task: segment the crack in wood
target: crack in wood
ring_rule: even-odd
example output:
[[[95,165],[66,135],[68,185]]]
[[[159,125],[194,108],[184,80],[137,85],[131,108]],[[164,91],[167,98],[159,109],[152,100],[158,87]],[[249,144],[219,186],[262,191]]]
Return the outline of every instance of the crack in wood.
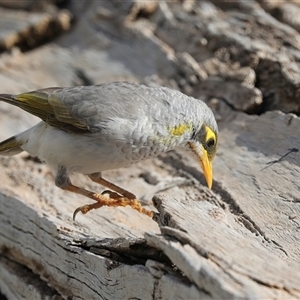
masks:
[[[280,286],[275,284],[271,284],[266,282],[261,279],[255,278],[251,276],[249,276],[253,281],[257,282],[257,283],[270,288],[274,288],[274,289],[286,291],[287,293],[291,295],[291,297],[295,297],[296,300],[298,297],[298,295],[291,290],[285,287],[284,285]],[[300,291],[300,289],[296,290],[295,291],[295,292]]]
[[[278,247],[280,247],[278,249],[282,251],[288,257],[287,253],[284,248],[279,245],[279,244],[268,238],[265,234],[260,228],[251,218],[251,217],[244,213],[243,211],[229,193],[222,188],[218,182],[215,182],[215,188],[217,192],[226,203],[232,208],[231,211],[233,213],[238,217],[238,219],[250,232],[260,236],[264,238],[263,239],[269,243],[272,243]]]
[[[282,251],[287,257],[287,253],[285,249],[274,242],[274,240],[269,239],[256,223],[245,213],[230,194],[216,181],[214,181],[213,191],[220,195],[222,201],[229,205],[230,212],[237,216],[238,220],[244,225],[246,229],[255,234],[262,237],[264,240],[277,246],[280,251]],[[180,168],[198,180],[203,176],[197,169],[190,166],[182,162],[181,157],[177,158],[178,155],[175,150],[170,156],[164,157],[159,157],[160,159],[169,164],[178,168]],[[164,221],[158,215],[154,217],[154,220],[161,222],[162,225],[167,225],[172,227],[172,221],[170,221],[170,215],[164,213]],[[294,147],[290,152],[298,152]],[[212,202],[210,198],[207,198],[208,201]],[[177,228],[182,231],[185,230],[181,228]],[[219,206],[224,209],[224,206]],[[179,226],[176,224],[177,227]]]
[[[262,171],[270,167],[276,163],[279,163],[280,162],[285,158],[292,153],[298,153],[299,151],[300,150],[296,148],[292,148],[287,150],[289,151],[283,155],[278,159],[271,161],[267,163],[266,162],[267,166],[260,170]]]
[[[111,259],[111,263],[110,268],[118,267],[121,263],[131,265],[140,264],[145,265],[147,260],[150,259],[170,265],[171,263],[167,256],[161,251],[155,248],[148,245],[145,239],[139,238],[107,238],[103,239],[87,238],[77,239],[70,243],[73,247],[81,248],[92,253],[106,257]]]
[[[291,291],[283,285],[281,286],[273,284],[271,284],[265,281],[262,280],[264,279],[259,279],[256,277],[252,276],[248,274],[244,274],[241,272],[237,272],[241,275],[244,276],[248,276],[250,279],[259,284],[270,288],[274,288],[279,290],[283,290],[290,294],[292,297],[293,295],[293,294],[292,291]],[[239,280],[236,278],[229,272],[227,271],[231,268],[230,267],[229,265],[223,266],[217,260],[212,257],[210,257],[211,260],[222,269],[224,273],[225,273],[233,279],[237,281]],[[238,271],[236,270],[235,270],[236,272]],[[296,295],[296,294],[294,295],[295,297]],[[299,290],[300,292],[300,289]]]
[[[193,241],[193,236],[189,236],[189,233],[185,233],[177,229],[172,228],[168,227],[161,227],[163,237],[159,238],[161,241],[161,243],[166,243],[161,239],[165,238],[170,244],[167,249],[172,248],[171,241],[178,241],[182,246],[189,245],[198,251],[196,252],[208,260],[213,262],[221,269],[223,274],[225,274],[235,282],[240,284],[242,286],[247,279],[248,278],[259,284],[272,288],[273,285],[268,283],[267,279],[260,282],[256,279],[260,277],[249,276],[247,272],[243,273],[243,268],[240,268],[237,264],[236,268],[234,262],[230,260],[230,264],[229,265],[228,260],[224,260],[222,256],[216,256],[215,253],[209,251],[205,251],[205,246]],[[158,199],[154,202],[161,215],[161,219],[164,220],[163,214],[168,213],[168,209],[166,209],[163,204],[163,196],[160,202]],[[292,295],[291,288],[282,283],[283,290]],[[167,224],[169,225],[177,221],[173,220],[174,221]],[[150,236],[150,241],[155,241]],[[295,295],[297,294],[298,290],[295,290]],[[280,245],[275,242],[276,245],[280,247]],[[149,237],[147,233],[146,238]],[[243,274],[243,277],[239,276]],[[276,283],[274,286],[278,286]],[[170,204],[168,204],[168,208]],[[173,254],[172,255],[174,260]]]
[[[213,191],[220,196],[222,201],[229,205],[230,212],[237,216],[239,219],[251,233],[255,233],[263,237],[266,241],[270,241],[268,239],[259,227],[249,216],[247,216],[230,194],[223,188],[221,186],[217,181],[214,181]],[[197,180],[201,182],[203,181],[203,175],[197,169],[185,164],[181,159],[177,157],[178,155],[175,150],[172,154],[165,157],[159,157],[163,162],[168,164],[172,166],[176,166],[177,169],[180,168],[191,175]],[[212,201],[209,197],[206,201]],[[167,219],[165,223],[169,223]]]
[[[4,289],[10,297],[8,298],[12,299],[17,293],[20,298],[24,297],[28,298],[36,298],[38,294],[42,299],[62,299],[62,297],[58,291],[49,286],[47,281],[44,280],[39,276],[32,272],[32,270],[23,265],[16,262],[8,257],[4,255],[0,255],[1,275],[0,284],[8,285],[4,287]],[[0,293],[1,300],[2,298]]]

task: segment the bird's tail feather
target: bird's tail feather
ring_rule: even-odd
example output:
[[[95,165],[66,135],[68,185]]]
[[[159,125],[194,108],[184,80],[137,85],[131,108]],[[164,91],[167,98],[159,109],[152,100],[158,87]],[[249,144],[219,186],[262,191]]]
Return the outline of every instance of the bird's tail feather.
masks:
[[[11,156],[19,153],[23,151],[21,148],[22,144],[22,141],[17,140],[16,137],[16,135],[5,140],[0,143],[0,155],[5,156]],[[14,99],[12,95],[6,94],[0,94],[0,101],[3,101],[13,105],[17,106],[18,102]]]
[[[14,95],[6,94],[0,94],[0,100],[16,106],[18,106],[18,101],[15,100],[13,96]]]
[[[13,136],[5,140],[0,143],[0,155],[5,156],[10,156],[15,155],[23,151],[23,150],[21,147],[23,143],[22,141],[17,139],[16,136]]]

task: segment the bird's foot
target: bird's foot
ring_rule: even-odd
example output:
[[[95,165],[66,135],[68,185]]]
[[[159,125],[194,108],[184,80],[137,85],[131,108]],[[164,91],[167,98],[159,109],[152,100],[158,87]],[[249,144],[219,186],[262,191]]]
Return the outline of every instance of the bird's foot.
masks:
[[[79,207],[74,211],[73,215],[73,219],[74,221],[76,216],[79,211],[80,211],[84,214],[85,214],[91,210],[100,208],[103,206],[117,207],[120,206],[129,206],[141,213],[142,213],[150,217],[154,216],[153,215],[153,212],[146,209],[145,209],[137,199],[129,199],[112,191],[107,190],[100,194],[95,194],[93,195],[93,199],[97,201],[96,203],[83,205],[84,206]],[[108,194],[109,197],[105,196]]]

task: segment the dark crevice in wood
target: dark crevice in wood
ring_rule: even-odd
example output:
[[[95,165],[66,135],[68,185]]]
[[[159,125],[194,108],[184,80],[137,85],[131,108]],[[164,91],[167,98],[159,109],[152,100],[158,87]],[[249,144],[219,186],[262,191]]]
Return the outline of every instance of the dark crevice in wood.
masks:
[[[252,232],[263,237],[268,240],[265,236],[261,230],[243,211],[234,199],[230,195],[227,191],[222,188],[218,182],[214,181],[213,191],[220,195],[222,200],[229,205],[230,211],[235,215],[239,217],[241,221],[245,220],[245,227]],[[165,157],[160,157],[164,162],[182,169],[192,175],[197,181],[203,182],[203,175],[197,169],[190,166],[185,165],[184,162],[176,157],[176,153],[175,152]],[[252,225],[249,227],[250,223]]]
[[[293,291],[289,289],[282,285],[283,286],[280,286],[273,284],[265,282],[261,279],[255,278],[251,276],[249,276],[253,281],[258,283],[259,284],[269,288],[280,290],[283,290],[287,292],[293,299],[297,299],[297,295],[293,293]],[[299,291],[300,291],[300,290],[296,290]]]
[[[278,245],[268,238],[265,234],[255,222],[242,210],[238,204],[230,194],[225,190],[221,186],[217,181],[214,181],[213,190],[216,194],[220,195],[222,201],[224,201],[229,207],[231,213],[238,217],[239,222],[244,225],[244,227],[257,236],[261,236],[264,240],[270,243],[274,243],[278,248]],[[183,161],[177,158],[177,153],[173,152],[172,154],[165,157],[160,157],[164,162],[181,169],[193,176],[197,180],[202,181],[203,176],[197,169],[190,166],[185,165]],[[159,224],[173,227],[173,224],[171,220],[171,216],[167,214],[163,214],[163,220],[159,214],[155,218],[156,221],[159,220]],[[279,250],[280,250],[287,255],[287,253],[283,248],[279,246]],[[175,225],[176,228],[182,231],[184,230],[176,227],[179,226]],[[155,203],[155,197],[154,199],[154,205]]]
[[[88,239],[76,240],[70,245],[82,248],[95,254],[103,256],[113,260],[117,263],[121,263],[131,265],[140,264],[145,265],[146,261],[149,259],[164,263],[171,266],[172,264],[168,257],[161,251],[155,248],[148,246],[145,239],[128,239],[124,238],[108,239],[101,239],[103,240]]]
[[[5,297],[6,296],[2,294],[0,290],[0,300],[9,300]]]
[[[268,240],[262,231],[249,216],[246,215],[235,200],[227,191],[223,189],[219,183],[215,181],[214,184],[214,191],[221,196],[221,199],[228,204],[231,212],[235,215],[239,217],[239,219],[244,225],[248,230],[257,235],[260,235],[266,239],[264,240]]]
[[[55,297],[59,297],[56,299],[61,299],[61,295],[53,287],[49,287],[48,283],[42,279],[39,275],[35,274],[31,269],[24,265],[18,262],[9,255],[9,250],[1,252],[0,258],[0,262],[7,272],[8,272],[13,276],[18,279],[23,283],[29,286],[36,291],[41,295],[52,298]],[[3,295],[0,294],[0,299],[7,299],[2,297]]]

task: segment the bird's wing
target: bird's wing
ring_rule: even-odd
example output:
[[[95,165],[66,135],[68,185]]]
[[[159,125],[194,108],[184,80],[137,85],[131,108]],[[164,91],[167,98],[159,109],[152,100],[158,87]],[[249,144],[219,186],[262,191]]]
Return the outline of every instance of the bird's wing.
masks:
[[[168,110],[168,106],[163,102],[163,98],[170,98],[158,89],[153,90],[143,85],[133,83],[117,82],[88,86],[82,86],[60,89],[52,92],[48,98],[48,102],[55,114],[56,120],[65,124],[70,124],[82,130],[87,130],[93,133],[101,131],[103,133],[108,130],[110,134],[114,133],[114,125],[116,126],[115,131],[119,131],[118,126],[130,127],[133,130],[142,119],[148,119],[149,123],[155,123],[156,118],[161,119],[158,114],[169,115]],[[127,132],[124,127],[122,132]]]
[[[120,132],[119,127],[122,126],[128,127],[128,132],[134,129],[137,123],[147,123],[144,127],[146,131],[149,126],[149,132],[162,129],[162,121],[166,124],[177,123],[185,117],[182,114],[188,97],[176,91],[164,88],[158,88],[154,89],[135,83],[116,82],[98,85],[88,86],[82,86],[70,88],[51,88],[38,90],[13,96],[9,95],[0,95],[0,99],[17,106],[34,115],[37,116],[50,125],[71,132],[80,132],[93,133],[101,131],[104,133],[107,131],[111,134],[115,132]],[[170,109],[174,108],[174,101],[176,101],[176,111],[170,114]],[[122,133],[127,131],[123,128]]]
[[[18,95],[0,94],[0,100],[1,100],[21,108],[26,111],[40,118],[47,123],[52,126],[60,128],[67,131],[76,132],[88,132],[88,128],[85,120],[75,119],[70,115],[71,108],[65,105],[54,93],[63,89],[61,88],[49,88],[47,89],[42,89],[26,93],[23,93]]]
[[[50,97],[49,102],[59,116],[59,118],[65,122],[71,122],[76,119],[76,127],[78,122],[85,125],[88,130],[93,133],[101,131],[104,135],[106,132],[111,135],[128,132],[132,131],[136,128],[147,122],[149,125],[147,128],[151,131],[156,129],[154,127],[160,127],[162,120],[176,117],[176,114],[170,114],[170,100],[174,101],[177,95],[175,91],[167,90],[160,88],[153,89],[141,84],[122,82],[115,82],[98,85],[77,87],[59,90],[54,92]],[[67,115],[62,115],[65,111],[65,106],[69,109]],[[153,128],[149,128],[150,124]]]
[[[15,96],[15,99],[18,100],[19,107],[40,118],[47,123],[52,126],[60,128],[67,131],[74,132],[82,132],[89,131],[86,122],[83,120],[74,118],[71,114],[71,107],[67,106],[64,102],[59,96],[59,92],[65,89],[61,88],[49,88],[47,89],[43,89],[27,93],[25,93]]]

